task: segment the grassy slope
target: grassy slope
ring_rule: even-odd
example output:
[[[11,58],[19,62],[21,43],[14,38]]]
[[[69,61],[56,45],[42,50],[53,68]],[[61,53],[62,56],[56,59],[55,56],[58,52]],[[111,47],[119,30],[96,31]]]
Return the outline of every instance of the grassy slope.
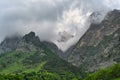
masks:
[[[18,77],[22,78],[19,80],[24,80],[24,77],[26,76],[29,78],[27,79],[35,80],[33,79],[39,80],[38,76],[43,76],[44,78],[48,78],[48,80],[51,78],[51,79],[55,80],[80,80],[80,77],[81,73],[80,73],[78,68],[74,67],[66,62],[60,59],[57,55],[52,55],[54,54],[49,51],[45,50],[47,51],[37,52],[33,52],[25,53],[17,51],[7,53],[0,56],[0,74],[6,74],[1,76],[3,76],[9,78],[9,77],[14,79],[15,77],[19,78]],[[97,80],[101,79],[110,80],[120,80],[120,64],[117,64],[107,69],[103,69],[98,71],[98,72],[90,74],[84,79],[86,80]],[[19,75],[15,75],[18,73],[20,73]],[[6,79],[2,79],[0,80],[4,80]],[[45,79],[40,79],[43,80]],[[17,80],[16,78],[15,80]]]
[[[120,78],[116,78],[118,79],[113,79],[116,80],[120,80]]]
[[[97,72],[88,74],[86,78],[84,79],[87,80],[120,80],[120,64],[116,64],[112,66],[111,67],[106,69],[102,69]]]
[[[41,74],[48,75],[46,74],[53,76],[51,75],[56,76],[71,77],[71,79],[73,78],[77,78],[77,79],[81,77],[80,74],[81,76],[80,70],[77,68],[66,62],[61,59],[56,55],[50,51],[46,49],[44,52],[44,50],[40,51],[25,53],[18,51],[9,52],[4,54],[0,56],[0,74],[8,74],[29,73],[35,72],[36,73],[40,73],[42,72],[40,71],[45,72]]]

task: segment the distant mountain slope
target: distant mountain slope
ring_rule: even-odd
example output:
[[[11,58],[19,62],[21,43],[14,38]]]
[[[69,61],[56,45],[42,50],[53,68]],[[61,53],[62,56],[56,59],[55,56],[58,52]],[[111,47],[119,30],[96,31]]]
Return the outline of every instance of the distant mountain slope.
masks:
[[[115,63],[116,63],[120,62],[120,12],[119,10],[115,10],[113,11],[108,13],[104,20],[99,24],[93,24],[91,25],[89,30],[86,33],[79,41],[76,45],[73,50],[70,54],[68,58],[68,62],[72,63],[74,65],[85,69],[85,71],[93,71],[97,70],[101,68],[105,68],[110,66],[114,64]]]
[[[34,32],[30,32],[30,33],[24,36],[25,37],[18,36],[14,36],[5,38],[1,44],[0,45],[0,53],[3,53],[13,51],[20,51],[25,52],[36,51],[37,50],[37,46],[40,45],[41,45],[41,43],[38,37],[34,35],[36,34]]]
[[[74,47],[75,46],[70,47],[67,51],[64,52],[62,51],[53,43],[45,41],[42,42],[42,43],[49,48],[52,52],[57,54],[60,58],[66,61],[67,61],[68,57],[72,51]]]
[[[59,57],[63,59],[63,55],[64,57],[62,50],[59,49],[54,43],[46,41],[43,41],[42,44],[46,46],[48,47],[46,48],[48,48],[54,53],[56,53]]]
[[[17,73],[29,72],[29,73],[33,72],[46,71],[50,73],[54,73],[58,75],[63,76],[66,78],[70,75],[72,75],[73,78],[79,78],[81,77],[81,73],[79,68],[75,67],[67,62],[63,60],[56,54],[51,51],[47,46],[43,44],[35,34],[34,32],[30,32],[30,33],[25,35],[24,37],[18,37],[14,36],[16,37],[7,38],[1,43],[0,47],[2,54],[1,52],[0,59],[0,74],[6,74],[10,73],[10,74],[14,73],[18,74]]]

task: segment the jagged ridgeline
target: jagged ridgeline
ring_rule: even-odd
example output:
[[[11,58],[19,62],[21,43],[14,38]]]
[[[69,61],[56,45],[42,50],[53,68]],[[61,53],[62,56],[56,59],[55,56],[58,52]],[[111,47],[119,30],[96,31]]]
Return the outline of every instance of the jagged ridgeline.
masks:
[[[120,62],[120,11],[118,10],[113,10],[107,14],[105,18],[101,23],[97,24],[91,24],[90,28],[88,30],[79,41],[76,45],[73,50],[70,54],[68,58],[68,62],[70,62],[74,65],[82,68],[87,72],[92,72],[98,70],[102,68],[106,68],[111,66],[115,64]]]
[[[92,23],[90,27],[88,30],[82,37],[78,42],[76,45],[74,45],[65,52],[64,53],[60,50],[58,48],[56,45],[50,42],[41,42],[39,38],[36,36],[34,32],[31,32],[23,37],[19,36],[7,37],[0,45],[0,80],[7,80],[5,79],[12,80],[85,80],[120,80],[120,29],[120,12],[119,10],[115,10],[110,12],[109,12],[101,23],[93,24]],[[103,69],[103,68],[107,68],[108,69]],[[95,72],[96,73],[91,73],[91,72]]]
[[[18,74],[26,76],[24,74],[32,75],[34,74],[34,76],[30,76],[35,79],[31,79],[32,80],[42,80],[43,77],[43,80],[47,80],[48,77],[48,80],[54,80],[56,79],[63,80],[67,78],[70,79],[77,79],[81,78],[81,76],[80,69],[74,66],[73,66],[60,58],[59,57],[59,56],[51,51],[48,47],[43,44],[35,34],[34,32],[30,32],[30,33],[26,35],[23,37],[18,36],[14,36],[10,38],[7,38],[1,43],[0,48],[1,55],[0,56],[0,74]],[[35,78],[35,75],[39,77]],[[28,78],[29,80],[30,80],[30,78]]]

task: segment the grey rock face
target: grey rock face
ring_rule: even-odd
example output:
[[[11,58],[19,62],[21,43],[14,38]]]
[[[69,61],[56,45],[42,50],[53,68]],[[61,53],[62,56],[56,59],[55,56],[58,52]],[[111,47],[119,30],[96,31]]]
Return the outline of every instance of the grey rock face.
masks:
[[[38,37],[34,35],[36,34],[34,32],[30,32],[30,33],[24,36],[23,38],[19,36],[7,37],[0,45],[0,53],[4,53],[17,50],[18,51],[27,52],[32,51],[36,51],[37,49],[37,45],[41,44],[40,43],[40,41]]]
[[[16,48],[18,44],[21,39],[21,37],[19,36],[12,36],[14,37],[9,37],[5,38],[5,39],[0,45],[0,53],[3,53],[11,51],[16,49]]]
[[[86,73],[88,71],[94,71],[100,69],[100,68],[104,68],[109,67],[109,66],[114,64],[120,61],[120,11],[116,10],[113,11],[108,13],[108,14],[103,21],[99,24],[92,24],[90,28],[86,33],[79,41],[76,45],[73,50],[70,54],[68,58],[68,62],[72,63],[74,65],[82,68],[85,69]]]
[[[62,53],[64,53],[60,50],[58,48],[54,43],[48,42],[47,41],[41,42],[38,36],[36,36],[34,32],[29,32],[31,33],[25,35],[25,36],[22,37],[18,36],[8,37],[0,44],[0,54],[12,51],[21,51],[27,53],[28,52],[35,51],[39,51],[37,50],[42,51],[43,49],[44,48],[50,49],[53,53],[55,53],[61,57],[62,59]]]

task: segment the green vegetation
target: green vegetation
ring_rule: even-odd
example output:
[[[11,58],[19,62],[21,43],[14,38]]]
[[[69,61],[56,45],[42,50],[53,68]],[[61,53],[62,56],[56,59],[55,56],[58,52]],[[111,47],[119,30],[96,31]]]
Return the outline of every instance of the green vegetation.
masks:
[[[111,67],[107,69],[102,69],[97,72],[93,73],[90,73],[83,77],[84,73],[82,75],[81,71],[82,73],[81,69],[75,67],[61,59],[55,54],[50,51],[51,50],[45,49],[47,50],[43,50],[31,52],[25,53],[20,51],[16,51],[10,52],[0,55],[0,80],[120,80],[120,64],[116,64]]]
[[[83,78],[81,76],[85,75],[83,74],[85,73],[82,74],[80,69],[75,67],[61,59],[55,54],[50,51],[46,49],[44,52],[44,50],[38,51],[33,52],[25,53],[19,51],[15,51],[7,53],[0,55],[0,80],[120,80],[120,64],[117,64],[107,69],[103,69],[98,71],[98,72],[87,74],[89,75],[83,77],[85,77],[85,79],[81,79]]]
[[[75,67],[61,59],[55,54],[50,51],[47,48],[46,50],[42,50],[33,52],[23,53],[25,52],[15,51],[6,53],[1,55],[0,58],[0,80],[81,80],[81,76],[80,69]]]
[[[86,79],[82,79],[74,74],[73,73],[67,72],[65,74],[61,74],[54,72],[50,72],[46,70],[40,70],[37,72],[32,71],[34,72],[25,72],[19,73],[13,74],[15,73],[7,74],[1,74],[0,76],[0,80],[120,80],[120,64],[117,64],[107,69],[103,69],[98,71],[98,72],[88,74],[85,78]]]
[[[120,80],[120,78],[116,78],[118,79],[113,79],[116,80]]]
[[[67,76],[61,76],[55,73],[51,73],[46,71],[41,71],[37,73],[34,72],[28,73],[14,74],[10,74],[2,75],[4,74],[0,75],[0,80],[81,80],[77,78],[73,75]]]
[[[102,69],[97,72],[86,75],[88,76],[84,79],[87,80],[120,80],[120,64],[115,64],[115,65],[107,69]]]

